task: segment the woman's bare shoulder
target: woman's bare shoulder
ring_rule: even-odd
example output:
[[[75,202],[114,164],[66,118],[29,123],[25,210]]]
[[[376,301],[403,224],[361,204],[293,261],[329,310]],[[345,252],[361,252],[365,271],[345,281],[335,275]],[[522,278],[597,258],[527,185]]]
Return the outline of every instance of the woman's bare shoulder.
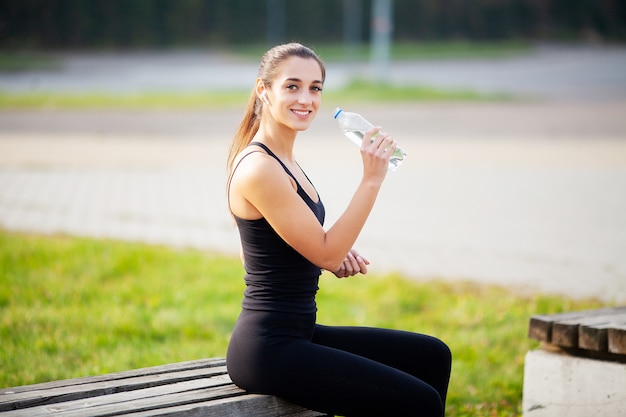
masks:
[[[235,159],[233,165],[232,180],[239,182],[250,182],[255,183],[259,181],[266,180],[268,176],[272,176],[280,173],[277,161],[262,149],[246,148]]]

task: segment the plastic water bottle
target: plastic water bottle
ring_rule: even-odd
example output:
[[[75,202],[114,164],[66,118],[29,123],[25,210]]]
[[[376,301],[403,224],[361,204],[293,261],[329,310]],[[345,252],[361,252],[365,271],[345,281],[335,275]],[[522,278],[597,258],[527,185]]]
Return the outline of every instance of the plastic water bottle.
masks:
[[[359,114],[345,111],[337,107],[334,114],[334,118],[338,121],[341,131],[353,142],[360,148],[365,132],[374,126]],[[388,169],[394,171],[402,164],[407,154],[399,147],[397,145],[396,148],[390,159]]]

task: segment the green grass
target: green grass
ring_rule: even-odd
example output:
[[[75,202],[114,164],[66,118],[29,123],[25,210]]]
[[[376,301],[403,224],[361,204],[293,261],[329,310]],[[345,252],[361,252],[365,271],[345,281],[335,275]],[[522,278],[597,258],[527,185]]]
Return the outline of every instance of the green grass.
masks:
[[[0,52],[0,72],[16,72],[40,70],[56,70],[60,68],[60,63],[58,59],[48,54],[25,52]]]
[[[356,79],[347,84],[345,87],[337,91],[324,92],[324,100],[348,102],[356,102],[360,103],[369,102],[377,103],[386,102],[455,101],[508,101],[516,99],[508,94],[500,93],[481,93],[468,89],[444,89],[425,86],[409,85],[383,84]]]
[[[0,231],[0,387],[6,387],[118,371],[173,362],[225,355],[230,332],[238,314],[243,289],[242,270],[238,259],[196,250],[180,250],[142,244],[61,236],[39,236]],[[320,323],[383,326],[433,334],[447,342],[453,353],[453,368],[448,405],[448,416],[520,416],[524,354],[538,345],[526,337],[529,315],[599,307],[600,302],[543,295],[520,295],[500,287],[476,285],[464,282],[448,283],[434,280],[410,281],[398,275],[364,276],[340,281],[326,274],[322,277],[318,302]]]
[[[147,92],[131,94],[117,93],[99,93],[93,92],[85,93],[45,92],[12,93],[0,91],[0,110],[17,109],[50,109],[61,110],[66,109],[75,110],[82,109],[86,110],[115,109],[137,110],[170,109],[178,109],[182,110],[239,107],[243,108],[250,93],[246,91],[180,93],[170,92]]]
[[[398,41],[392,43],[390,50],[391,59],[400,61],[406,60],[488,58],[500,59],[525,54],[532,50],[532,45],[526,42],[515,40],[489,42],[449,41],[418,41],[414,42]],[[25,51],[0,51],[0,72],[15,72],[37,70],[59,70],[62,66],[62,61],[53,53],[40,52],[24,50]],[[347,49],[342,43],[336,43],[306,44],[315,50],[323,60],[329,63],[349,60],[366,61],[370,59],[370,44],[365,42],[358,46]],[[236,59],[257,63],[269,46],[265,44],[247,44],[243,45],[207,46],[206,51],[214,51],[231,56]],[[98,53],[99,49],[91,49],[91,53]]]
[[[243,108],[250,93],[250,90],[206,91],[188,93],[170,92],[146,92],[133,94],[98,92],[77,93],[36,91],[30,92],[0,92],[0,110],[15,109],[179,109]],[[325,98],[331,100],[341,98],[341,102],[446,101],[495,101],[510,100],[514,98],[504,94],[487,94],[465,89],[443,89],[426,86],[382,84],[360,80],[354,80],[343,88],[334,91],[327,89],[324,93]],[[505,42],[430,42],[415,43],[395,42],[391,50],[391,58],[396,60],[491,58],[500,59],[526,53],[531,49],[527,43],[509,41]],[[60,68],[60,64],[54,56],[34,53],[6,53],[0,53],[0,71],[22,71]],[[351,60],[369,61],[369,48],[367,44],[347,52],[341,44],[322,44],[315,48],[327,62]],[[239,59],[257,62],[266,49],[265,45],[231,46],[223,51]]]
[[[42,92],[16,93],[0,92],[0,110],[17,109],[70,109],[74,110],[115,109],[139,110],[164,109],[182,109],[243,108],[249,96],[250,91],[223,91],[188,93],[165,92],[161,93],[114,94],[100,93],[64,93]],[[404,86],[374,83],[362,80],[355,80],[338,90],[327,89],[324,93],[324,100],[365,103],[370,102],[409,102],[432,101],[504,101],[514,99],[506,94],[490,94],[461,89],[449,90],[419,86]]]

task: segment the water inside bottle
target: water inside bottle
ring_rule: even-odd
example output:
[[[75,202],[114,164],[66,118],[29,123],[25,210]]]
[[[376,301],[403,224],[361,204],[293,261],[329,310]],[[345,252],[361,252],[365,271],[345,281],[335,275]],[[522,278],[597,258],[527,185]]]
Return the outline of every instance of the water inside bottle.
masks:
[[[356,130],[342,130],[346,137],[347,137],[353,142],[360,147],[361,145],[364,134],[360,131]]]
[[[402,164],[406,154],[400,147],[396,147],[396,148],[389,161],[388,170],[394,171]],[[364,136],[364,133],[358,130],[342,129],[344,134],[353,142],[360,147]]]

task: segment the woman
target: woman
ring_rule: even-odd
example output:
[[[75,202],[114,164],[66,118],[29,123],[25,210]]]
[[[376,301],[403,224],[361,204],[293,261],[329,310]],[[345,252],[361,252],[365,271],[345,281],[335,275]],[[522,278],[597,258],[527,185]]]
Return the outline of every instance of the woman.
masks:
[[[387,171],[388,161],[396,145],[392,137],[377,127],[366,133],[361,150],[363,165],[362,179],[344,213],[327,231],[323,229],[324,207],[313,185],[295,160],[292,152],[297,133],[308,128],[319,110],[325,75],[324,64],[312,50],[298,43],[275,46],[263,56],[255,86],[244,117],[231,145],[229,158],[228,203],[240,233],[246,285],[241,312],[232,335],[227,352],[227,367],[233,383],[250,392],[277,395],[313,410],[344,415],[398,415],[443,416],[452,355],[446,345],[433,337],[395,330],[355,327],[332,327],[316,324],[315,298],[321,269],[332,271],[339,278],[367,273],[368,261],[352,248],[372,208]]]

